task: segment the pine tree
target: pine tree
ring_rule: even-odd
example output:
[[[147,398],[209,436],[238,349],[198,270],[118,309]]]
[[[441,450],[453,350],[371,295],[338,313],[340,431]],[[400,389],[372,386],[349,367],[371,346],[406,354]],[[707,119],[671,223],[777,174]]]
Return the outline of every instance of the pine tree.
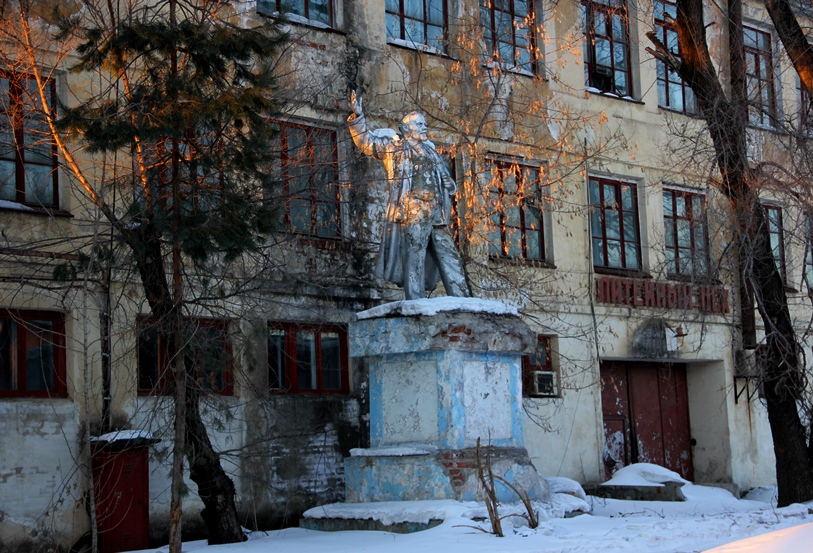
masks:
[[[279,112],[274,65],[285,37],[272,22],[250,29],[227,21],[228,3],[217,0],[200,3],[169,0],[136,7],[120,14],[112,4],[99,4],[97,12],[82,12],[62,22],[60,40],[78,40],[76,72],[98,76],[108,87],[74,107],[61,106],[58,118],[51,120],[54,136],[68,136],[96,155],[132,158],[132,173],[118,174],[109,182],[90,184],[79,178],[91,199],[105,215],[129,250],[159,332],[172,364],[175,405],[175,433],[170,538],[171,550],[180,551],[183,456],[188,460],[190,478],[197,484],[210,545],[244,540],[235,505],[235,489],[211,443],[199,409],[201,392],[192,363],[185,363],[184,300],[195,283],[186,267],[214,262],[223,266],[260,247],[281,220],[273,196],[274,181],[268,170],[272,162],[274,128],[267,121]],[[119,197],[132,198],[124,215],[119,216],[96,190],[120,190]]]

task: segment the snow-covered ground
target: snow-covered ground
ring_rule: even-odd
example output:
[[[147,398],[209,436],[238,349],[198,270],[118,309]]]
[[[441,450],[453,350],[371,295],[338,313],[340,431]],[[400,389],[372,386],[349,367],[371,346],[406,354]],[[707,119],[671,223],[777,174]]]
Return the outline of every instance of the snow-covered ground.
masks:
[[[184,551],[203,553],[307,553],[368,552],[409,553],[428,552],[451,553],[677,553],[700,552],[742,539],[779,530],[790,529],[773,536],[762,536],[741,544],[733,544],[714,551],[720,553],[810,553],[813,548],[813,503],[793,505],[779,509],[773,506],[774,490],[767,488],[757,490],[746,499],[737,499],[726,490],[686,483],[683,488],[686,502],[659,502],[627,501],[589,497],[583,503],[578,485],[566,479],[549,479],[554,492],[550,502],[538,505],[541,521],[536,529],[530,529],[522,518],[514,516],[503,520],[504,538],[498,538],[476,528],[490,529],[483,504],[448,501],[382,503],[363,505],[326,507],[330,514],[350,518],[366,516],[386,522],[405,518],[420,519],[441,518],[445,520],[439,527],[411,534],[363,531],[323,532],[292,528],[264,533],[254,532],[247,543],[208,547],[205,542],[184,543]],[[619,479],[653,482],[670,480],[678,476],[653,465],[637,467],[636,475],[622,474]],[[593,512],[569,518],[561,518],[564,512],[580,508]],[[501,506],[501,514],[524,511],[520,505]]]

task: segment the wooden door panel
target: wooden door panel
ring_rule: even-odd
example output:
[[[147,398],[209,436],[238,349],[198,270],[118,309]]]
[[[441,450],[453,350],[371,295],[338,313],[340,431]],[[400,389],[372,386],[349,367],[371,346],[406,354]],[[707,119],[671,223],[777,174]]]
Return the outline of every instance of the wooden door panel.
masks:
[[[618,469],[631,463],[646,462],[657,464],[679,473],[685,478],[693,480],[693,473],[688,405],[688,394],[685,365],[609,362],[601,364],[602,404],[605,444],[604,456],[605,464],[605,475],[608,479]]]

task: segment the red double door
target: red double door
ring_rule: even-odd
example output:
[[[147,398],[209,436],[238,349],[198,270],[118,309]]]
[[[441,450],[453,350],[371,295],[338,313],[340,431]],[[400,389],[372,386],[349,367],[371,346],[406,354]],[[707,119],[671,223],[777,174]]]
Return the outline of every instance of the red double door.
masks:
[[[653,463],[675,471],[688,480],[693,481],[693,472],[686,372],[686,366],[682,364],[603,362],[601,366],[602,403],[605,444],[604,457],[605,475],[608,479],[616,471],[626,465],[639,462]]]

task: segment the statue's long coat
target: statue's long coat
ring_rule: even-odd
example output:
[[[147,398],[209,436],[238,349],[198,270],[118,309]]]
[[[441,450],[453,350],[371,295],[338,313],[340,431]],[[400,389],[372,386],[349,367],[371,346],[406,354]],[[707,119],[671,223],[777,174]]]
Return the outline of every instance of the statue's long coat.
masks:
[[[403,218],[404,199],[411,189],[413,168],[412,157],[417,153],[403,137],[391,129],[368,130],[364,116],[358,117],[352,114],[348,119],[349,130],[355,144],[365,154],[383,161],[387,175],[388,199],[380,250],[375,270],[376,276],[403,286],[403,252],[404,242],[401,235]],[[436,177],[439,183],[452,182],[451,176],[441,156],[436,151],[433,143],[427,140],[423,142],[424,154],[434,162]],[[440,279],[439,270],[427,250],[425,273],[425,286],[427,290],[434,289]],[[456,192],[447,190],[445,186],[440,186],[443,191],[441,203],[442,221],[448,225],[451,206],[450,194]]]

